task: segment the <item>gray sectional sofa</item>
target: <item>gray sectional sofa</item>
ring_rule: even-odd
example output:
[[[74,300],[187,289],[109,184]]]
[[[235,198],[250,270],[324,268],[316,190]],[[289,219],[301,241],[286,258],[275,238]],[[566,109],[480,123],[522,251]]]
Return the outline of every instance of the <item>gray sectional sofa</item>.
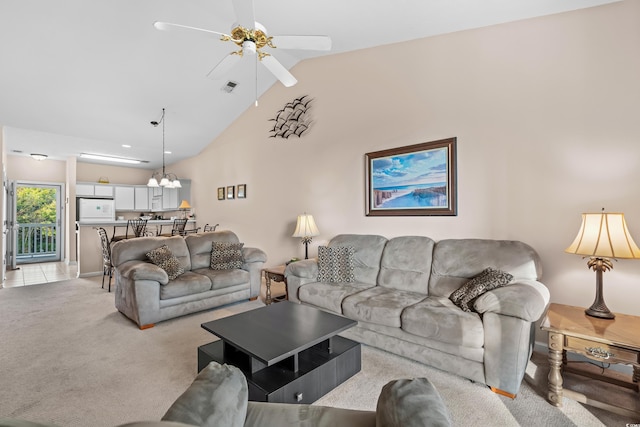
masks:
[[[289,300],[307,304],[357,320],[359,325],[346,331],[342,335],[490,386],[495,392],[514,397],[519,389],[534,343],[534,324],[544,313],[549,301],[549,290],[540,282],[541,268],[539,256],[531,247],[521,242],[477,239],[453,239],[436,242],[424,236],[405,236],[388,239],[382,236],[345,234],[334,237],[327,246],[353,248],[353,282],[318,282],[318,259],[303,260],[289,264],[286,270]],[[465,312],[449,299],[452,293],[488,267],[511,273],[514,278],[511,284],[484,293],[473,302],[473,312]]]
[[[153,326],[157,322],[246,299],[258,298],[261,284],[261,272],[267,255],[258,248],[242,247],[242,268],[223,270],[214,270],[210,268],[212,247],[212,242],[239,243],[239,239],[233,232],[225,230],[211,232],[169,237],[143,237],[119,241],[112,245],[112,260],[115,276],[115,304],[117,309],[143,329]],[[171,281],[166,271],[149,261],[147,253],[166,244],[185,272]]]

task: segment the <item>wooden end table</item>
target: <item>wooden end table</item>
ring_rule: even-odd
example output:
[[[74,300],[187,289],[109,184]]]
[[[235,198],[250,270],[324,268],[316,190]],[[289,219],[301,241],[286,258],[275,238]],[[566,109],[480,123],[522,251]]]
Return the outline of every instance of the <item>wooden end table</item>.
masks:
[[[266,293],[266,299],[265,303],[268,305],[275,301],[288,300],[288,289],[284,273],[287,265],[279,265],[277,266],[263,269],[265,279]],[[272,298],[271,289],[271,282],[272,280],[276,282],[284,282],[285,286],[285,293],[284,297]]]
[[[584,308],[552,303],[541,326],[542,330],[548,331],[549,364],[550,368],[548,376],[548,400],[552,404],[561,408],[563,395],[576,401],[598,407],[626,416],[637,417],[640,413],[640,401],[637,396],[640,377],[640,317],[616,313],[615,319],[602,319],[586,315]],[[563,388],[563,372],[569,372],[593,378],[630,389],[635,391],[632,407],[624,407],[616,398],[603,391],[597,398]],[[594,370],[582,369],[567,365],[566,352],[576,353],[595,361],[613,364],[625,364],[633,366],[633,374],[632,381],[602,374]]]

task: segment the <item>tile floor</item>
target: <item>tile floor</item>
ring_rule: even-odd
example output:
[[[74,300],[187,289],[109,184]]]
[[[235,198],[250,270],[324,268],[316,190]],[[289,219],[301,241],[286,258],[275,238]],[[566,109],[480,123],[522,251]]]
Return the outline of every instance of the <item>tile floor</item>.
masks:
[[[76,278],[77,274],[77,265],[68,265],[64,262],[48,262],[44,263],[22,264],[15,270],[6,271],[5,280],[1,287],[9,287],[24,286],[36,284],[40,284]]]

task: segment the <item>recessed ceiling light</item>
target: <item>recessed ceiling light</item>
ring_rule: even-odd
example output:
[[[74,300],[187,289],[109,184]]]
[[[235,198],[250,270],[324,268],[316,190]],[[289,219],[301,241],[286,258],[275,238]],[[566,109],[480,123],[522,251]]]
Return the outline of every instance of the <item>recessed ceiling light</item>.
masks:
[[[170,151],[164,151],[165,154],[172,154],[172,152]]]
[[[34,159],[40,161],[47,159],[48,156],[44,154],[35,153],[31,153],[30,156]]]
[[[122,144],[122,147],[125,148],[131,148],[131,145],[126,144]]]
[[[103,155],[85,153],[81,153],[80,156],[82,158],[107,161],[120,163],[133,164],[139,164],[143,161],[132,159]]]

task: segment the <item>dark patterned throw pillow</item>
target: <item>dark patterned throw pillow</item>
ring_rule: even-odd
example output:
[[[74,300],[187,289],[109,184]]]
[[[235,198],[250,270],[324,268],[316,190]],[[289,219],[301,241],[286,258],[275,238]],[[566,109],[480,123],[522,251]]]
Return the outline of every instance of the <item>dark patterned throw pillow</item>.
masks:
[[[454,304],[466,312],[473,312],[473,304],[476,299],[484,293],[493,289],[507,285],[513,280],[513,276],[506,272],[489,267],[484,270],[479,274],[475,276],[451,294],[450,299]]]
[[[330,283],[339,282],[355,282],[354,271],[354,265],[353,261],[354,251],[353,247],[346,247],[338,246],[334,247],[318,246],[318,274],[317,281]]]
[[[168,275],[170,280],[172,280],[184,273],[184,269],[179,261],[172,253],[166,244],[145,254],[152,262],[154,264],[163,269]]]
[[[212,247],[210,264],[210,268],[216,270],[221,270],[238,269],[242,268],[244,261],[242,253],[243,243],[212,242]]]

